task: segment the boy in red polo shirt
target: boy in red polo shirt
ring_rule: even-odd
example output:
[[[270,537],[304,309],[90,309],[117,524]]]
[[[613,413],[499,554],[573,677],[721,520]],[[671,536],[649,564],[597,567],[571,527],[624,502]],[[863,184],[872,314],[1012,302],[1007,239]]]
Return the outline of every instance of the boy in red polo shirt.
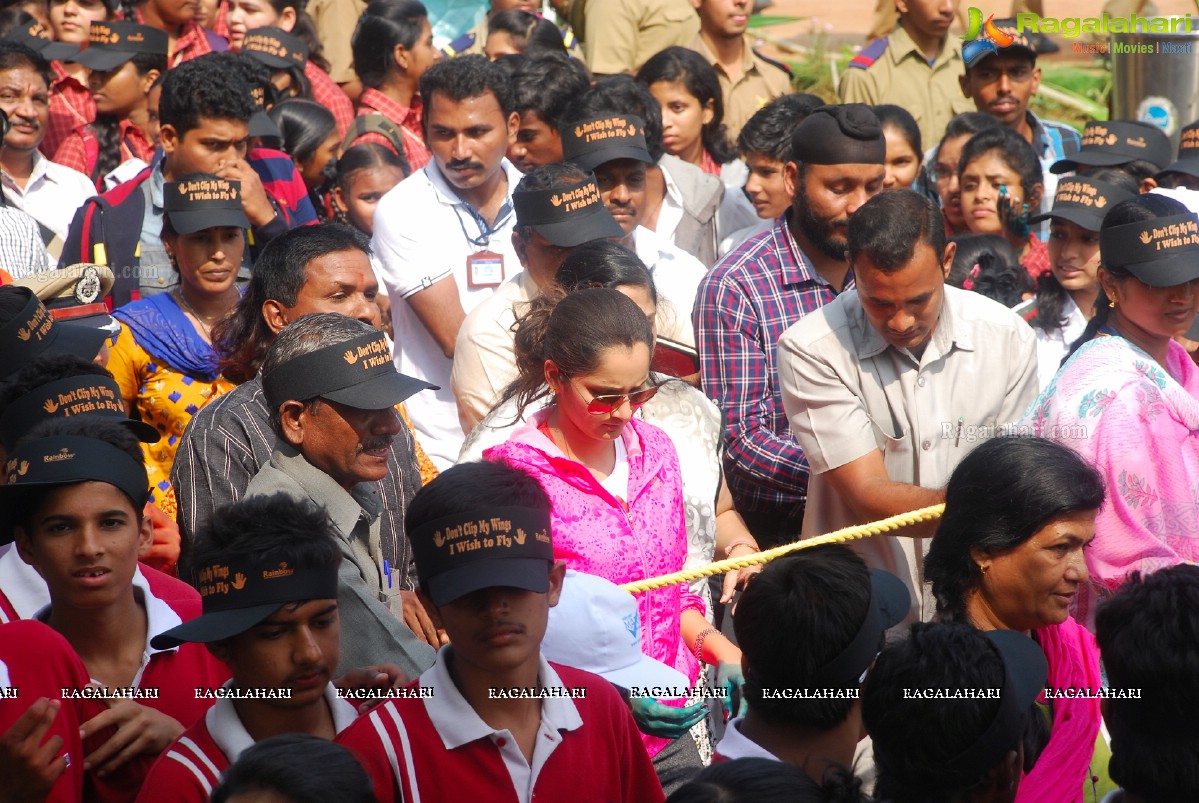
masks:
[[[280,494],[247,499],[218,511],[205,538],[199,540],[190,560],[204,606],[203,615],[154,638],[154,646],[173,646],[189,642],[202,643],[231,670],[232,679],[220,689],[204,691],[219,697],[208,712],[166,750],[149,774],[137,800],[152,803],[164,800],[206,802],[227,768],[253,743],[284,733],[306,733],[331,740],[357,717],[357,708],[330,683],[341,653],[337,593],[341,551],[325,510]]]
[[[84,757],[84,767],[95,786],[87,792],[88,801],[128,801],[133,799],[154,757],[206,711],[212,700],[195,699],[194,687],[219,686],[228,676],[227,670],[196,645],[176,649],[154,649],[150,638],[199,614],[199,595],[163,601],[143,581],[135,582],[138,555],[152,540],[152,525],[142,514],[149,490],[139,443],[125,426],[87,415],[41,423],[13,449],[6,464],[7,484],[0,485],[0,541],[14,538],[21,558],[37,569],[49,588],[50,604],[33,616],[63,635],[84,664],[94,688],[71,692],[81,698],[101,697],[106,710],[83,723],[79,732],[88,748],[94,736],[112,733]]]
[[[547,662],[539,652],[550,608],[558,602],[566,566],[553,561],[548,498],[535,480],[516,469],[495,463],[465,463],[450,468],[415,495],[405,517],[426,609],[434,611],[452,642],[440,650],[435,665],[406,688],[407,698],[389,700],[355,722],[336,739],[356,754],[370,775],[379,801],[419,800],[425,803],[485,800],[497,803],[547,801],[662,801],[664,796],[631,715],[613,687],[597,675]]]

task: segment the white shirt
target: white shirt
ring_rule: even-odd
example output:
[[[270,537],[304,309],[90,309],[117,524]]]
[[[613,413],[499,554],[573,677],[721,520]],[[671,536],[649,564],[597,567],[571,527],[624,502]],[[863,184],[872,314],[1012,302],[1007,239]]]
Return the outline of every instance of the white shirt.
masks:
[[[778,757],[745,736],[740,731],[740,725],[744,722],[744,717],[736,717],[727,724],[723,736],[716,746],[715,751],[722,757],[728,760],[735,760],[745,758],[756,758],[780,761]]]
[[[1071,346],[1083,334],[1088,322],[1082,311],[1068,294],[1062,311],[1066,318],[1065,325],[1047,332],[1039,327],[1033,327],[1037,342],[1038,372],[1039,385],[1042,390],[1046,388],[1058,371]]]
[[[87,199],[97,195],[96,187],[86,176],[70,168],[54,163],[35,151],[31,175],[24,189],[20,188],[12,177],[5,172],[0,176],[4,197],[9,206],[22,210],[64,240],[76,212]]]
[[[386,286],[390,300],[395,345],[394,360],[399,371],[439,386],[441,390],[421,392],[407,399],[406,405],[421,445],[441,471],[453,464],[464,439],[451,386],[451,362],[405,300],[447,277],[454,278],[463,310],[468,314],[495,291],[493,287],[471,288],[468,283],[467,258],[475,253],[490,249],[503,255],[505,276],[512,276],[521,268],[510,240],[516,216],[509,212],[487,239],[487,245],[473,245],[468,238],[479,238],[481,233],[472,213],[438,169],[435,160],[388,192],[376,207],[372,245],[379,264],[379,277]],[[508,199],[522,175],[506,158],[501,164],[508,177]]]
[[[639,225],[633,234],[635,252],[652,274],[658,297],[658,309],[656,329],[658,335],[692,347],[697,346],[690,314],[694,306],[699,284],[708,271],[698,259],[678,248],[660,234]]]
[[[244,751],[255,744],[255,741],[245,728],[236,711],[233,700],[222,698],[216,701],[205,714],[205,726],[212,739],[221,750],[231,764],[236,762]],[[338,695],[336,687],[330,682],[324,690],[324,698],[329,707],[336,733],[340,733],[357,718],[357,710],[352,703]],[[233,680],[228,680],[221,688],[228,688],[232,686]]]
[[[616,439],[615,444],[615,461],[613,471],[599,484],[613,496],[623,501],[628,499],[630,473],[626,447],[624,446],[623,439]]]

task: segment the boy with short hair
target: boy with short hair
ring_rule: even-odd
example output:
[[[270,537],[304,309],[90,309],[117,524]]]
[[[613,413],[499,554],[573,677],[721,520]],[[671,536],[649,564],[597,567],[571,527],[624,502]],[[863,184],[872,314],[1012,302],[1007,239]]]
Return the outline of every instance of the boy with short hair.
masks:
[[[33,616],[62,634],[82,660],[93,683],[118,696],[103,700],[108,709],[84,723],[79,731],[84,741],[115,726],[117,730],[87,756],[85,766],[100,785],[88,800],[132,800],[153,758],[205,711],[211,701],[195,699],[193,688],[220,685],[228,672],[199,648],[161,649],[151,645],[152,637],[198,614],[199,598],[193,591],[168,600],[161,599],[138,572],[137,556],[152,540],[152,525],[142,514],[149,486],[137,438],[119,423],[85,416],[41,423],[10,454],[6,466],[7,482],[0,486],[0,540],[15,540],[21,558],[37,569],[49,589],[50,605]]]
[[[207,801],[223,772],[253,743],[282,733],[301,732],[331,739],[354,720],[358,712],[330,682],[340,657],[340,629],[337,600],[338,570],[342,554],[323,508],[278,494],[247,499],[218,511],[206,536],[198,540],[191,560],[205,614],[155,637],[155,647],[200,642],[231,671],[232,679],[220,689],[203,692],[218,698],[211,708],[164,752],[147,777],[138,800]]]
[[[548,498],[535,479],[511,467],[486,462],[461,464],[449,469],[415,495],[406,517],[422,593],[452,641],[438,653],[437,663],[408,687],[413,697],[387,701],[343,732],[336,740],[354,751],[371,776],[379,801],[490,801],[663,801],[664,795],[629,712],[612,686],[596,675],[547,662],[539,652],[550,608],[558,602],[566,566],[553,560]]]

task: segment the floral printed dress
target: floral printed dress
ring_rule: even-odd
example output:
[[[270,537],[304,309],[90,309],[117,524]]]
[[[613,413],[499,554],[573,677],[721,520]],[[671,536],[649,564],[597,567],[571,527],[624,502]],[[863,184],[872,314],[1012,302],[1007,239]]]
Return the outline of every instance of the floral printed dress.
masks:
[[[1074,354],[1026,413],[1022,424],[1031,426],[1032,432],[1070,447],[1098,468],[1106,481],[1107,499],[1096,520],[1096,537],[1086,554],[1091,583],[1080,588],[1073,616],[1093,631],[1096,605],[1117,590],[1131,570],[1151,572],[1164,567],[1199,560],[1199,370],[1182,347],[1170,341],[1165,369],[1139,348],[1120,336],[1103,336],[1085,344]]]

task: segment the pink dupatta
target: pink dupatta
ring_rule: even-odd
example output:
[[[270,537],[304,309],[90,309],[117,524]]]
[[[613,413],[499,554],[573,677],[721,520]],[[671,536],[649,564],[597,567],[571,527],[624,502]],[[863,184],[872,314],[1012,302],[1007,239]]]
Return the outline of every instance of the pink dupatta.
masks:
[[[1083,786],[1088,776],[1101,719],[1099,700],[1092,698],[1052,700],[1053,719],[1050,739],[1031,772],[1021,781],[1015,803],[1060,803],[1082,799]],[[1055,689],[1068,688],[1100,689],[1101,681],[1098,649],[1093,635],[1071,618],[1067,618],[1062,624],[1036,630],[1035,635],[1048,661],[1048,686]],[[1043,694],[1037,702],[1045,703]]]

